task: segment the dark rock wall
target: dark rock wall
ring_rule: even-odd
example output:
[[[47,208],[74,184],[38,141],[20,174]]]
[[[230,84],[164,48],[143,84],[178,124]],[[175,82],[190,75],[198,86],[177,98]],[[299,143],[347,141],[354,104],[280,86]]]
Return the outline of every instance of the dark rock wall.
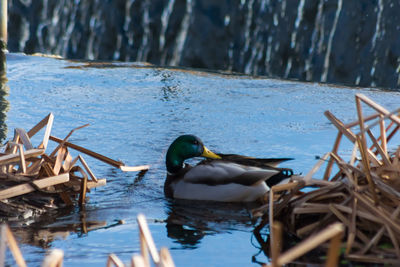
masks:
[[[347,84],[351,85],[399,88],[400,56],[400,2],[395,0],[241,0],[58,0],[9,0],[9,40],[8,47],[10,51],[32,53],[36,52],[58,54],[66,58],[131,61],[146,61],[154,64],[224,70],[291,79]]]

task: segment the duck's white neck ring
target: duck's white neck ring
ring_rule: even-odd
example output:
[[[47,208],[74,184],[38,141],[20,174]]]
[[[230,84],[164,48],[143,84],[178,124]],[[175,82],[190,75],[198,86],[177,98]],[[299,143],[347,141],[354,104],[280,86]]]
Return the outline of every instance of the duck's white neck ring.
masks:
[[[168,171],[167,170],[167,174],[170,175],[175,175],[178,173],[172,173]],[[185,163],[183,163],[182,168],[183,169],[188,165]]]

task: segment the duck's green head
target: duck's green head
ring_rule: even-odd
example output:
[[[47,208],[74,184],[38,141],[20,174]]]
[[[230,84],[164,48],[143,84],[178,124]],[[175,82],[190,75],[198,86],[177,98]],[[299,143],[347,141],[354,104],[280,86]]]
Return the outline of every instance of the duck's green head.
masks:
[[[177,173],[181,168],[182,170],[184,160],[191,158],[200,156],[213,159],[220,159],[220,157],[206,148],[201,140],[197,137],[193,135],[182,135],[177,138],[170,146],[167,152],[166,159],[166,165],[168,173]]]

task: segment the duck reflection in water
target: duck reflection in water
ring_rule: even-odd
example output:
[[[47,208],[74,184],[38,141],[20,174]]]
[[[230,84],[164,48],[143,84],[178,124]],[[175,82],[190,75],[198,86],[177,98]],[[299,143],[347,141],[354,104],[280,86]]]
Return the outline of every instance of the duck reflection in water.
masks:
[[[257,203],[225,203],[209,201],[183,200],[179,199],[170,199],[167,203],[167,212],[168,216],[166,225],[168,237],[175,240],[185,248],[197,248],[200,243],[201,239],[208,235],[212,235],[220,233],[229,232],[236,230],[251,231],[254,226],[254,222],[251,217],[251,210],[257,206]]]

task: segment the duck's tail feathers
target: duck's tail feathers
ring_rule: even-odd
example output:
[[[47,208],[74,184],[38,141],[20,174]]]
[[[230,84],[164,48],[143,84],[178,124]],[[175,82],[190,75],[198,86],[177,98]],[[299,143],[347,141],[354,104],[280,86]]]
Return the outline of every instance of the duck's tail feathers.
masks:
[[[219,153],[218,155],[224,160],[248,166],[265,167],[278,167],[279,164],[286,161],[293,160],[293,158],[257,158],[240,155],[234,154],[223,154]]]
[[[269,188],[280,183],[284,180],[290,178],[293,174],[293,170],[289,168],[279,168],[280,172],[270,177],[270,178],[266,180],[266,182]]]

